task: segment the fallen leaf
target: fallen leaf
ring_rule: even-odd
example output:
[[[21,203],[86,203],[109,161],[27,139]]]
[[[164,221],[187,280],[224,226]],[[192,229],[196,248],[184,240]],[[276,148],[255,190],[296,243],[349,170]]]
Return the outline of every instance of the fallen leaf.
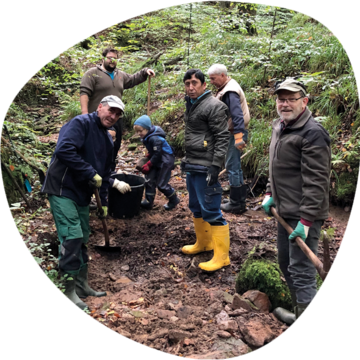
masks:
[[[14,171],[14,166],[13,165],[9,165],[11,166],[9,167],[11,171]]]

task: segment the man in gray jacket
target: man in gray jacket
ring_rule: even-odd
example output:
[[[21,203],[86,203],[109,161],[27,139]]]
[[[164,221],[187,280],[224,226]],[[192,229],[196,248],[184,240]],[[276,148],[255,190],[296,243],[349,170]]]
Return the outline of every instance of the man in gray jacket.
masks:
[[[229,253],[230,240],[229,235],[229,226],[223,217],[220,209],[222,189],[218,179],[221,164],[226,153],[229,140],[229,134],[227,122],[229,115],[227,106],[219,100],[213,97],[210,91],[206,89],[204,74],[198,69],[190,69],[185,74],[183,79],[187,95],[186,100],[186,110],[184,118],[185,124],[185,149],[186,155],[181,167],[186,174],[187,187],[189,194],[189,207],[193,214],[193,218],[196,235],[196,244],[182,247],[182,252],[186,254],[196,254],[200,252],[214,250],[214,256],[210,261],[198,264],[200,268],[206,271],[214,271],[230,264]]]
[[[316,272],[315,267],[296,244],[294,240],[298,235],[316,255],[322,223],[328,217],[329,203],[329,182],[331,166],[331,157],[330,138],[326,130],[315,120],[307,107],[308,99],[305,86],[295,79],[290,78],[277,85],[275,89],[277,110],[280,118],[274,122],[269,153],[269,180],[263,205],[265,212],[271,216],[271,207],[276,207],[278,213],[294,230],[290,237],[279,222],[277,240],[279,264],[290,290],[295,314],[288,313],[280,308],[275,309],[274,314],[287,323],[291,323],[300,316],[316,294]]]

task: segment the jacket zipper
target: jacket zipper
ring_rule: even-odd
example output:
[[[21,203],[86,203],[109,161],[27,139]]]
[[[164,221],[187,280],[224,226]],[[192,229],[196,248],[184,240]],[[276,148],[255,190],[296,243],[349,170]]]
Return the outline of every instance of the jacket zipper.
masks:
[[[53,161],[54,162],[51,162],[46,172],[46,174],[48,173],[51,167],[56,160],[56,154],[55,157]],[[47,176],[46,175],[45,180],[43,186],[44,190],[45,189],[47,180]]]
[[[68,168],[69,167],[67,167],[62,178],[61,183],[60,192],[60,196],[62,196],[62,194],[63,182],[67,172]]]

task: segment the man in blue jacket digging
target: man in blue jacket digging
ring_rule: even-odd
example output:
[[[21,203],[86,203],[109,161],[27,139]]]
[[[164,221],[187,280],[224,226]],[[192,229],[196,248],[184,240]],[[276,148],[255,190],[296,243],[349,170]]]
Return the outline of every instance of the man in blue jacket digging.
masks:
[[[87,305],[80,299],[89,296],[105,296],[107,292],[96,292],[88,286],[88,263],[87,244],[90,232],[89,221],[89,203],[95,187],[99,188],[100,197],[105,217],[107,213],[107,200],[113,149],[113,141],[107,129],[113,126],[123,114],[125,106],[118,97],[111,95],[103,98],[95,112],[77,116],[71,120],[61,128],[56,148],[51,160],[41,192],[47,194],[56,226],[60,243],[59,260],[59,268],[62,275],[68,275],[65,284],[65,295],[81,309],[85,309]],[[115,179],[113,186],[122,192],[119,188],[130,190],[130,185]]]

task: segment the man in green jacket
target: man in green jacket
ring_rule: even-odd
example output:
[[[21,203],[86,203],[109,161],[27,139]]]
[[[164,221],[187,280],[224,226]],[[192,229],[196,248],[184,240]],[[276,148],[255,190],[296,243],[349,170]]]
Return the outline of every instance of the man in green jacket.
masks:
[[[278,213],[294,230],[290,237],[279,222],[277,240],[279,264],[291,292],[295,315],[278,308],[274,310],[275,316],[290,324],[301,315],[316,294],[316,271],[314,266],[294,241],[298,235],[316,255],[322,223],[328,217],[329,203],[329,182],[331,166],[331,157],[330,138],[327,132],[312,116],[311,111],[307,108],[308,98],[305,86],[295,79],[290,78],[277,85],[275,89],[277,110],[280,118],[274,121],[269,153],[269,180],[263,205],[265,212],[271,216],[271,207],[276,207]]]
[[[195,254],[205,251],[214,250],[214,256],[210,261],[198,264],[200,268],[206,271],[214,271],[230,264],[229,253],[230,240],[229,235],[229,226],[225,220],[220,209],[222,189],[218,179],[219,170],[226,153],[230,136],[227,123],[229,115],[228,108],[224,103],[212,96],[211,92],[207,90],[204,75],[199,69],[190,69],[185,74],[183,79],[187,95],[186,100],[186,110],[184,118],[185,124],[185,149],[186,155],[181,167],[186,174],[186,181],[189,194],[189,207],[192,212],[196,237],[196,244],[182,247],[182,252],[186,254]]]

